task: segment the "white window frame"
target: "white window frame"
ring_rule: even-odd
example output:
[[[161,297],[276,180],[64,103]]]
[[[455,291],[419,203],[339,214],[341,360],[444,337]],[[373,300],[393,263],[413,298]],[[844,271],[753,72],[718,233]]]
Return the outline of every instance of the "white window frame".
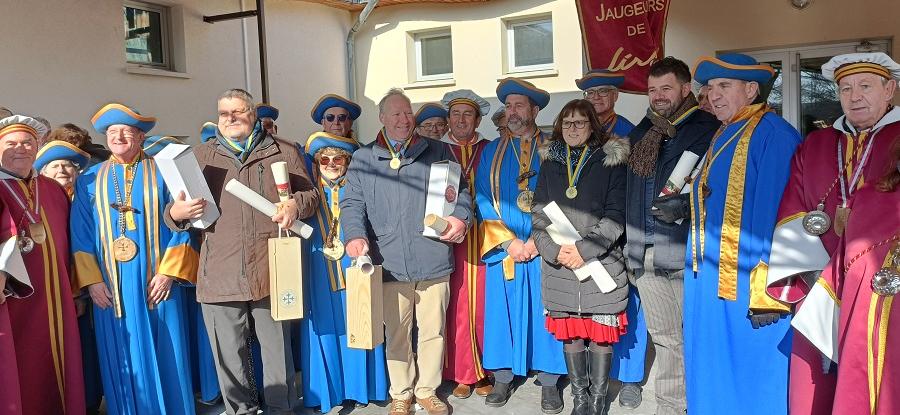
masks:
[[[162,53],[162,63],[129,61],[126,54],[125,59],[127,64],[138,67],[147,67],[168,70],[172,70],[172,63],[171,40],[172,35],[170,27],[170,8],[165,6],[141,1],[123,1],[122,17],[124,20],[124,8],[127,7],[157,13],[160,15],[160,29]],[[123,46],[125,40],[123,38]]]
[[[509,73],[551,70],[555,68],[556,61],[554,44],[556,39],[552,34],[553,23],[552,16],[542,16],[538,18],[522,19],[506,22],[507,56],[507,67]],[[515,28],[519,26],[523,26],[545,22],[551,24],[551,35],[552,39],[551,46],[551,50],[552,62],[547,64],[543,64],[520,66],[516,66],[515,62]]]
[[[432,31],[414,34],[415,54],[416,77],[416,81],[428,81],[453,79],[454,73],[451,67],[451,72],[438,74],[428,75],[423,75],[422,56],[422,40],[441,37],[449,37],[451,45],[451,63],[452,59],[453,49],[452,44],[452,34],[450,29],[445,29],[447,30]]]
[[[768,49],[759,49],[740,51],[732,51],[746,54],[753,57],[760,62],[767,62],[780,61],[782,66],[782,117],[800,131],[800,98],[801,90],[799,65],[802,59],[817,58],[864,51],[881,51],[891,54],[891,39],[882,38],[873,40],[864,40],[849,42],[839,42],[823,44],[805,45]]]

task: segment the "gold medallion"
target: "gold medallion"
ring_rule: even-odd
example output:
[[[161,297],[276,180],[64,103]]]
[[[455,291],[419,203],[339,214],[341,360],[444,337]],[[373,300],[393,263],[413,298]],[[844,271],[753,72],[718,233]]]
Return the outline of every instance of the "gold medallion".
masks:
[[[136,256],[138,248],[135,242],[123,235],[114,240],[113,245],[114,257],[116,261],[123,262],[127,262],[131,260]]]
[[[570,186],[566,189],[565,193],[566,197],[570,199],[574,199],[578,194],[577,188],[574,186]]]
[[[47,236],[45,228],[42,223],[31,223],[28,227],[29,236],[33,239],[35,243],[39,244],[43,244],[46,240]]]
[[[332,261],[337,261],[341,260],[345,253],[345,246],[339,239],[335,238],[332,243],[332,247],[329,248],[327,245],[323,246],[323,253],[326,258]]]
[[[389,163],[390,168],[394,169],[395,170],[399,169],[401,164],[401,160],[399,158],[393,157]]]
[[[516,202],[518,207],[522,212],[530,213],[533,203],[534,196],[534,192],[529,190],[523,190],[517,195]]]

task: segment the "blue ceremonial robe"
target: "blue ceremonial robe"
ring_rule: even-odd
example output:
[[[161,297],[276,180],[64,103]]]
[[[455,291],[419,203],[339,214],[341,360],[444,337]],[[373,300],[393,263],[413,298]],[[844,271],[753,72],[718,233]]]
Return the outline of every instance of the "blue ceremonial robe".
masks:
[[[754,329],[748,317],[751,293],[751,274],[759,272],[758,263],[767,260],[780,199],[789,175],[791,157],[801,140],[798,132],[782,118],[773,113],[766,113],[752,131],[747,146],[746,161],[735,154],[743,136],[741,129],[750,122],[746,116],[755,106],[744,108],[745,116],[725,126],[714,139],[707,157],[721,151],[711,164],[707,182],[709,193],[701,210],[702,178],[694,180],[692,192],[692,222],[687,251],[684,281],[684,346],[688,413],[695,415],[733,413],[775,415],[787,414],[788,366],[791,343],[790,320],[785,317],[766,327]],[[732,180],[737,183],[744,179],[743,194],[737,191],[733,210],[739,222],[730,226],[725,214],[727,194]],[[735,263],[720,253],[735,244],[721,245],[722,234],[738,237]],[[745,174],[733,174],[732,166],[746,166]],[[697,265],[693,263],[692,254],[696,254]],[[764,289],[765,275],[761,274],[762,279]],[[701,235],[704,246],[700,249]],[[700,220],[705,211],[705,221]]]
[[[562,343],[554,338],[545,328],[545,320],[541,291],[541,258],[537,257],[527,263],[514,263],[514,275],[510,281],[505,278],[504,261],[508,256],[499,243],[516,238],[527,241],[531,235],[532,225],[530,214],[522,212],[515,203],[519,190],[516,179],[520,175],[516,156],[521,141],[518,137],[509,140],[497,139],[487,144],[483,150],[475,180],[476,202],[485,237],[482,246],[485,268],[485,307],[483,367],[489,370],[506,369],[511,368],[515,375],[526,376],[529,370],[535,370],[562,375],[567,372],[562,353]],[[536,154],[531,161],[531,170],[538,173],[541,160]],[[528,179],[528,189],[534,190],[537,180],[537,174]],[[493,181],[498,187],[499,194],[495,195],[492,187],[492,173],[496,170],[497,174]],[[499,213],[494,204],[495,196],[499,205]]]
[[[629,285],[629,293],[626,314],[628,322],[626,335],[620,337],[619,341],[613,344],[613,358],[610,372],[610,376],[622,382],[640,383],[644,380],[646,354],[648,342],[646,324],[640,303],[640,299],[636,287]],[[616,119],[612,125],[612,133],[621,137],[627,137],[635,125],[623,116],[617,114]]]
[[[104,282],[120,304],[121,317],[115,315],[116,306],[103,309],[93,306],[99,363],[108,414],[191,414],[195,412],[190,369],[187,319],[184,314],[186,297],[182,286],[178,283],[173,284],[168,299],[150,310],[147,303],[148,283],[157,272],[188,282],[195,281],[199,257],[187,232],[173,232],[164,225],[163,216],[165,207],[172,199],[153,160],[144,158],[136,165],[132,196],[125,203],[134,209],[134,229],[126,229],[126,236],[137,243],[138,255],[126,262],[114,261],[111,242],[121,235],[118,222],[120,212],[109,205],[116,202],[112,171],[116,172],[121,192],[124,198],[125,172],[122,165],[111,160],[92,167],[77,178],[70,222],[72,245],[79,288],[96,283]]]
[[[327,259],[323,253],[323,237],[331,228],[326,210],[332,202],[333,194],[326,188],[320,196],[320,204],[317,216],[308,221],[315,229],[309,240],[310,252],[306,262],[310,268],[307,277],[308,313],[300,323],[301,341],[297,347],[305,351],[300,353],[304,407],[320,407],[321,412],[326,413],[346,399],[362,403],[386,400],[388,387],[385,352],[383,343],[370,350],[349,348],[346,329],[346,292],[344,284],[344,270],[350,266],[351,260],[346,254],[338,263]],[[345,192],[341,187],[339,196]]]

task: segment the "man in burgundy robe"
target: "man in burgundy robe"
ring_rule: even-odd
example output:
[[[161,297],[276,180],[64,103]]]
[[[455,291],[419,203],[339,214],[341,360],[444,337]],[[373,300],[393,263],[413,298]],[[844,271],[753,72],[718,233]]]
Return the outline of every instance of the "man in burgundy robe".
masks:
[[[766,279],[753,281],[754,292],[764,293],[786,304],[793,304],[796,315],[792,324],[799,333],[793,337],[791,362],[789,404],[792,414],[809,414],[830,413],[835,392],[837,354],[830,322],[838,313],[826,286],[818,283],[818,273],[829,259],[834,261],[842,235],[862,230],[852,230],[848,218],[851,212],[858,208],[857,195],[877,181],[891,161],[890,146],[900,134],[900,110],[890,105],[900,73],[900,66],[883,53],[861,53],[836,56],[823,66],[823,76],[835,81],[844,113],[831,127],[810,133],[796,152],[792,161],[791,176],[781,202]],[[829,327],[824,333],[812,327]],[[896,211],[884,210],[879,216]]]
[[[78,327],[69,274],[68,197],[63,188],[51,179],[38,175],[32,168],[40,139],[47,134],[46,126],[29,117],[15,115],[0,119],[0,240],[3,244],[0,255],[0,360],[4,371],[0,379],[0,415],[41,414],[85,414],[84,390]]]

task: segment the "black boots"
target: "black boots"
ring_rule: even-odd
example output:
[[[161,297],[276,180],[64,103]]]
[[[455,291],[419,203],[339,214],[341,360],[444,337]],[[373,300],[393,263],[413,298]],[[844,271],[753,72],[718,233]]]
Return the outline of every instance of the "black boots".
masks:
[[[588,354],[588,350],[584,350],[577,352],[564,352],[565,363],[567,367],[573,401],[573,407],[571,415],[590,415],[592,414],[589,402],[590,398],[588,390],[590,383],[589,377]]]
[[[606,415],[606,398],[609,382],[608,376],[611,364],[612,356],[611,350],[603,352],[593,351],[588,350],[589,360],[589,373],[590,385],[589,389],[591,401],[590,402],[590,414],[595,415]]]
[[[511,393],[511,384],[509,383],[495,382],[493,389],[486,397],[485,402],[486,405],[492,407],[501,407],[505,405],[510,397]]]
[[[558,414],[563,410],[564,406],[561,395],[561,392],[556,383],[552,385],[542,385],[541,409],[544,414]]]

